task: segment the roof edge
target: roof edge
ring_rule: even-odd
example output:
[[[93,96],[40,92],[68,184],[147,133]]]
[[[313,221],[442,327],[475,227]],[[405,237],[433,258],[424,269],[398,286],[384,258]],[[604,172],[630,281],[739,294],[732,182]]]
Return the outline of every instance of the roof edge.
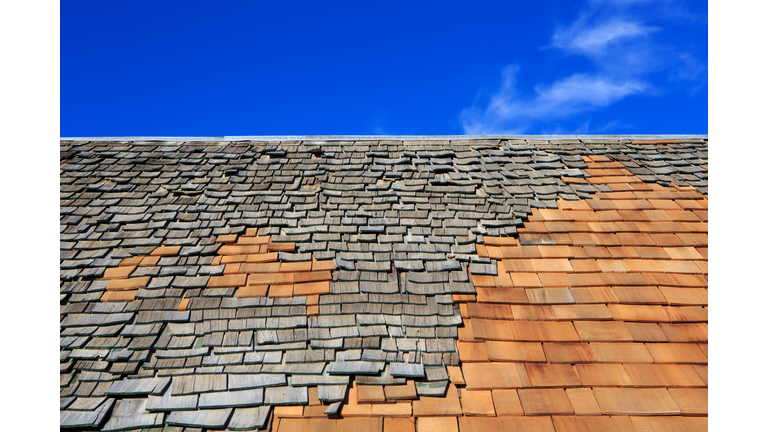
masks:
[[[493,139],[506,140],[547,140],[551,141],[566,140],[603,140],[608,139],[625,140],[662,140],[666,139],[685,140],[708,140],[708,134],[635,134],[631,135],[286,135],[264,136],[220,136],[198,137],[164,136],[80,137],[60,137],[60,141],[86,141],[97,142],[120,141],[177,142],[213,142],[264,141],[414,141],[427,140],[450,141],[485,140]]]

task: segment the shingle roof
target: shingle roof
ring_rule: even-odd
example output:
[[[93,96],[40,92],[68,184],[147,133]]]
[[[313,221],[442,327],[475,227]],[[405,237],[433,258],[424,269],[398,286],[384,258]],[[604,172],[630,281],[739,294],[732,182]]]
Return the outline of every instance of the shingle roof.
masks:
[[[102,430],[201,430],[462,430],[706,430],[707,424],[707,140],[690,138],[647,141],[588,138],[567,140],[497,139],[383,141],[206,142],[62,141],[60,181],[61,427]]]

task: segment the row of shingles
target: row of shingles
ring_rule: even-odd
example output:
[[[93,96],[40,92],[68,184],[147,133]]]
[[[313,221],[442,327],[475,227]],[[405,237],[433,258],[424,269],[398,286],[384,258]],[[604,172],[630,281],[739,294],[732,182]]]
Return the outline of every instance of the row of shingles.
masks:
[[[600,431],[612,431],[647,432],[691,430],[707,430],[707,418],[664,417],[610,416],[594,417],[572,416],[506,417],[502,418],[441,416],[443,417],[423,416],[416,419],[396,418],[348,418],[332,420],[324,419],[307,419],[283,418],[276,423],[278,432],[298,432],[308,430],[321,430],[336,431],[353,430],[365,432],[412,432],[416,431],[475,432],[492,431],[496,432],[522,430],[540,432],[564,432],[581,430]]]
[[[518,344],[517,350],[513,349],[512,345],[515,343],[507,343],[505,348],[504,343],[490,343],[493,344],[489,349],[492,353],[497,353],[491,355],[496,357],[501,360],[524,360],[526,355],[525,353],[526,351],[533,354],[528,354],[529,357],[534,357],[527,360],[531,361],[545,361],[544,351],[542,351],[540,344]],[[486,308],[484,311],[480,312],[481,316],[486,316],[491,315],[494,317],[500,313],[504,314],[508,313],[507,311],[502,309],[496,308],[490,307],[492,308]],[[505,352],[512,352],[517,351],[517,357],[503,359]],[[692,407],[691,413],[696,413],[701,414],[701,405],[699,400],[699,405]],[[600,314],[605,315],[606,310],[602,310],[600,311],[596,311]],[[470,367],[470,372],[474,374],[474,368]],[[701,392],[698,392],[697,395],[700,400],[701,396]],[[539,379],[543,374],[539,371],[538,371]],[[550,315],[554,318],[554,313],[550,311]],[[541,296],[533,296],[535,297],[539,297],[539,303],[541,300]],[[549,344],[552,348],[557,345]],[[572,303],[573,299],[566,299]],[[565,293],[561,292],[559,293],[561,296]],[[569,359],[568,362],[573,361],[573,359]],[[594,313],[594,309],[593,307],[591,312]],[[507,249],[508,253],[510,250],[508,247]],[[480,356],[481,360],[483,358],[481,354]],[[606,317],[602,316],[603,319],[606,319]],[[559,301],[563,301],[562,297]],[[602,349],[606,346],[601,346]],[[530,315],[529,313],[524,315]],[[542,319],[539,316],[538,319]],[[518,333],[522,333],[519,330]],[[563,400],[562,396],[560,399]],[[528,345],[524,347],[523,345]],[[605,351],[604,349],[600,351]],[[514,250],[515,248],[510,249]],[[525,300],[522,301],[525,302]],[[535,358],[538,357],[538,359]],[[522,248],[524,247],[519,247]],[[511,314],[510,317],[511,319]],[[594,376],[594,371],[593,374]],[[561,384],[563,383],[558,383]],[[534,409],[536,408],[531,408]]]
[[[133,251],[131,252],[138,253],[147,252],[145,251]],[[183,263],[178,263],[177,261],[177,264],[194,264],[189,262]],[[187,272],[190,272],[190,270],[189,268],[185,269],[181,268],[184,270],[187,270]],[[153,301],[155,304],[159,302],[153,300]],[[194,251],[188,251],[191,252],[196,252]],[[171,305],[169,306],[174,306],[172,305]],[[146,372],[144,371],[143,371],[141,372]],[[152,372],[150,371],[149,371],[150,373]],[[167,306],[167,301],[166,304]],[[187,245],[189,245],[188,243]],[[184,259],[183,257],[182,259]],[[199,365],[199,362],[198,363]]]

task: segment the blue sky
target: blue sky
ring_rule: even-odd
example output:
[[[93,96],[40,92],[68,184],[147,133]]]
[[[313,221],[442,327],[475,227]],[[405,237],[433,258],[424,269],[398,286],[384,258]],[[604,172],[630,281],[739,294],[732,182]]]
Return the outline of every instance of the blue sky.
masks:
[[[123,2],[61,1],[60,136],[170,136],[357,134],[644,134],[708,134],[708,3],[699,1],[632,0],[589,0],[553,2],[486,2],[468,7],[466,2],[346,2],[268,3],[264,2]]]

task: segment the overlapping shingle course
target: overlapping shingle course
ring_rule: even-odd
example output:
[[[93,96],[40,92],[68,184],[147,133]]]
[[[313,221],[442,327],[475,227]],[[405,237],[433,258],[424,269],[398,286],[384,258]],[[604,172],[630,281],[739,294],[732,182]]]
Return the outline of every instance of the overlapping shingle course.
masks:
[[[706,141],[647,143],[618,142],[494,141],[451,143],[404,142],[352,143],[62,143],[61,200],[62,427],[120,429],[169,425],[222,429],[317,427],[346,428],[352,416],[386,417],[353,425],[382,431],[395,416],[415,417],[427,425],[431,416],[458,416],[459,430],[505,430],[520,421],[535,430],[573,430],[578,424],[617,429],[702,425],[685,416],[706,414],[707,270]],[[331,276],[326,287],[311,286],[315,265]],[[684,415],[680,418],[645,420],[634,415]],[[500,415],[544,416],[495,422]],[[632,416],[613,425],[613,415]]]

